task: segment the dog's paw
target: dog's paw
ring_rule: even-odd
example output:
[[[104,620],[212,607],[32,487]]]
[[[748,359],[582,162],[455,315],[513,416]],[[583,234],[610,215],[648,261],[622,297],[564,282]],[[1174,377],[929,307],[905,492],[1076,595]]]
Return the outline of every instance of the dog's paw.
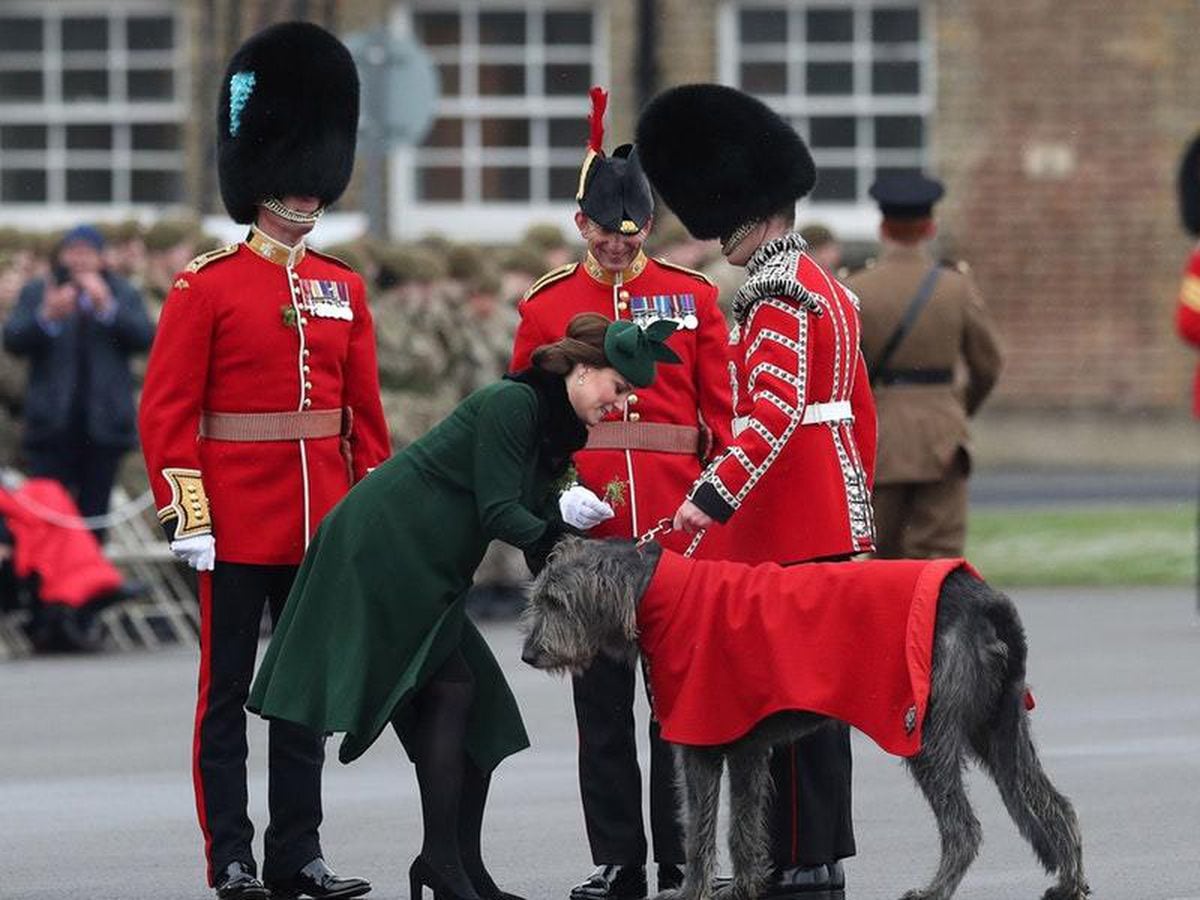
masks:
[[[1068,886],[1056,885],[1047,890],[1043,895],[1042,900],[1086,900],[1091,891],[1089,886],[1086,884]]]

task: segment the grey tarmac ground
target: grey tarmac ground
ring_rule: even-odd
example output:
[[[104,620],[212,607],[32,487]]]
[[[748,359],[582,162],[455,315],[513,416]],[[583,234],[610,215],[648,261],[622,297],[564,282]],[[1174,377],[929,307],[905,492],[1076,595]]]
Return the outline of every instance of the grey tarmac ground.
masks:
[[[190,778],[190,738],[196,678],[193,651],[175,650],[80,658],[39,658],[0,664],[0,897],[4,900],[193,900],[213,896],[205,889]],[[1197,900],[1200,896],[1200,633],[1190,589],[1023,590],[1015,594],[1031,639],[1030,677],[1038,699],[1034,727],[1048,772],[1077,805],[1085,838],[1085,856],[1095,897],[1104,900]],[[527,717],[534,748],[506,762],[497,773],[486,828],[486,855],[500,884],[533,900],[564,898],[569,887],[590,869],[577,798],[574,731],[568,684],[523,667],[518,661],[519,635],[512,624],[488,624],[484,630],[502,661]],[[361,760],[348,768],[332,761],[326,766],[324,846],[334,867],[374,880],[374,897],[395,900],[407,896],[405,869],[419,847],[419,810],[413,771],[393,738],[387,735]],[[892,899],[925,879],[936,857],[932,818],[898,762],[856,735],[855,803],[859,856],[847,862],[848,899]],[[972,793],[984,825],[985,847],[958,894],[964,900],[1034,900],[1049,883],[1004,813],[992,785],[972,774]],[[256,721],[252,730],[251,788],[255,822],[265,824],[264,727]]]

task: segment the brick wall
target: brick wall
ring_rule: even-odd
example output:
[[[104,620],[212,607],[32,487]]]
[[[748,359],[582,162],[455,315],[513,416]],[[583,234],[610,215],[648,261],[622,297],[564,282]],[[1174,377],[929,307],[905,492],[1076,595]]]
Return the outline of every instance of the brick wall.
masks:
[[[1188,0],[1166,0],[1145,4],[1071,0],[1028,0],[1018,8],[983,0],[939,0],[935,5],[938,88],[933,137],[937,173],[947,181],[947,199],[939,208],[942,228],[957,252],[968,259],[1005,335],[1009,361],[995,403],[1008,407],[1147,409],[1184,408],[1193,358],[1172,333],[1172,315],[1179,274],[1190,245],[1178,225],[1174,190],[1175,168],[1184,142],[1200,125],[1200,59],[1191,36],[1200,28],[1200,7]]]

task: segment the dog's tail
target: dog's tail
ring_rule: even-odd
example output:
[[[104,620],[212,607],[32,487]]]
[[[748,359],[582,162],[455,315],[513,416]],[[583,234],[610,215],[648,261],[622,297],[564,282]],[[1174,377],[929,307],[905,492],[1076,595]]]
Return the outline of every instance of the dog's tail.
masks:
[[[983,613],[995,632],[995,644],[1004,646],[1005,667],[995,709],[989,726],[976,736],[975,743],[984,764],[995,778],[1003,800],[1023,836],[1029,841],[1043,866],[1059,876],[1058,897],[1082,898],[1089,891],[1083,875],[1081,841],[1077,817],[1070,801],[1055,788],[1044,772],[1033,739],[1028,711],[1026,676],[1027,641],[1015,604],[1007,597],[979,581],[975,589],[983,602]]]

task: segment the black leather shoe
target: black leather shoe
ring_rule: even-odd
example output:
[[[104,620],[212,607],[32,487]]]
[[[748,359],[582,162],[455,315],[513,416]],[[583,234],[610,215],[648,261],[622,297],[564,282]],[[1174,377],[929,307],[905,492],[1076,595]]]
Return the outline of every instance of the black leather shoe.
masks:
[[[279,882],[272,881],[267,884],[272,900],[290,900],[297,897],[304,896],[320,900],[340,898],[353,898],[368,893],[371,889],[370,883],[364,879],[352,877],[341,877],[331,870],[321,857],[316,857],[290,878]]]
[[[236,860],[219,873],[215,881],[216,896],[221,900],[267,900],[269,893],[263,884],[254,874],[250,865]]]
[[[660,892],[666,890],[678,888],[683,884],[684,874],[682,867],[676,864],[658,864],[657,887]]]
[[[585,881],[571,889],[570,900],[641,900],[647,896],[647,883],[644,865],[603,865],[596,869]]]
[[[841,881],[840,885],[835,885],[831,876],[831,866],[823,864],[812,866],[800,866],[788,867],[776,870],[765,888],[762,896],[773,898],[795,897],[801,900],[844,900],[844,876],[839,862],[832,865],[837,871]]]

